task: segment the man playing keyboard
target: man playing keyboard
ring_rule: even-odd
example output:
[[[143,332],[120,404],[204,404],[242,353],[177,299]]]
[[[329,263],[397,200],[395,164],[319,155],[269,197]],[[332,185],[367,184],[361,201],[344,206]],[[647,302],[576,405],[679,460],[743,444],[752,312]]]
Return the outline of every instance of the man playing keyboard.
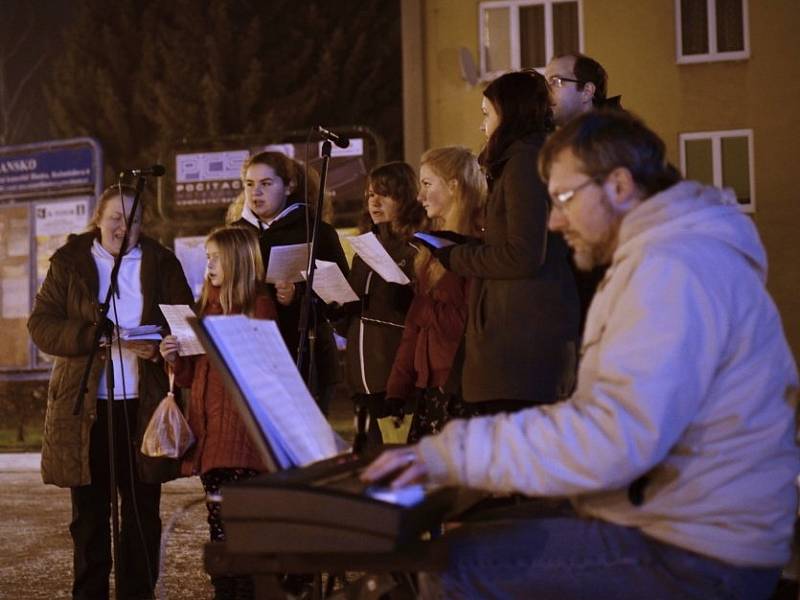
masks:
[[[427,482],[542,497],[569,497],[574,514],[533,514],[468,523],[444,535],[449,557],[445,571],[422,576],[424,596],[451,598],[721,598],[768,598],[787,562],[797,502],[795,485],[800,459],[795,442],[794,399],[798,386],[797,370],[783,332],[779,315],[765,287],[767,258],[752,221],[731,204],[730,193],[684,180],[666,163],[664,143],[635,116],[598,111],[581,116],[552,135],[541,152],[539,168],[554,202],[548,227],[563,234],[582,269],[610,265],[589,310],[576,391],[565,402],[497,416],[451,422],[440,435],[425,438],[416,446],[384,453],[361,476],[369,482],[397,472],[393,485]]]

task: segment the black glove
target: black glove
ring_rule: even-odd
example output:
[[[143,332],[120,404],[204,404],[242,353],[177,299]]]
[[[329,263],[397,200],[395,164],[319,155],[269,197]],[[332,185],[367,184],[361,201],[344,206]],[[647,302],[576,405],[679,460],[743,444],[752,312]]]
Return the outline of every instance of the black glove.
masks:
[[[342,305],[334,303],[325,305],[325,316],[331,321],[336,321],[348,317],[360,315],[362,308],[362,300],[360,299],[357,301],[348,302]]]
[[[390,291],[390,302],[392,308],[400,312],[405,313],[409,308],[414,296],[414,290],[412,285],[408,284],[400,284],[389,282],[387,285]]]
[[[468,236],[455,232],[447,230],[435,230],[429,232],[430,234],[440,238],[454,242],[456,244],[462,244],[467,243],[470,239]]]
[[[405,415],[405,400],[401,398],[391,397],[387,397],[384,401],[384,409],[382,412],[382,417],[392,417],[399,420],[403,419]]]

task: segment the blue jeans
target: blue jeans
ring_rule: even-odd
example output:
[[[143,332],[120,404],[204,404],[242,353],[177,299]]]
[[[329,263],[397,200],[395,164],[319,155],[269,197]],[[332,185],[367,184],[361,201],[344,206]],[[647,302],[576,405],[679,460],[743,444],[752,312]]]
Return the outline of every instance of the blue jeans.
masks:
[[[445,535],[439,542],[447,544],[448,566],[443,573],[423,573],[419,579],[423,598],[537,599],[650,600],[683,598],[710,599],[767,599],[776,587],[782,569],[737,567],[647,538],[639,530],[597,520],[568,516],[522,517],[518,514],[512,518],[495,517],[491,520],[469,523]]]

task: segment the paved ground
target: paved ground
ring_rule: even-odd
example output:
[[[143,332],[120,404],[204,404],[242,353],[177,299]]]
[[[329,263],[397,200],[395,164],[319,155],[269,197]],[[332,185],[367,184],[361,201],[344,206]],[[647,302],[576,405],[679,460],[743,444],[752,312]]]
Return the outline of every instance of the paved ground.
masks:
[[[70,513],[69,490],[42,485],[38,469],[39,454],[10,455],[0,453],[0,516],[0,537],[3,541],[3,550],[0,554],[0,598],[19,600],[45,600],[69,598],[72,573],[71,542],[68,531]],[[174,529],[167,539],[165,562],[160,583],[162,589],[159,598],[200,600],[214,596],[202,567],[202,547],[208,536],[205,520],[205,508],[202,503],[182,512],[181,507],[196,499],[202,498],[202,488],[197,477],[168,483],[163,487],[162,516],[165,531],[169,522],[174,519]]]
[[[71,541],[68,530],[70,515],[69,490],[42,484],[39,472],[39,454],[0,454],[0,549],[0,599],[19,600],[51,600],[69,598],[72,575]],[[213,592],[202,566],[202,548],[208,537],[205,505],[201,502],[183,511],[184,507],[202,498],[202,487],[198,478],[175,480],[163,486],[161,508],[164,531],[172,524],[172,531],[166,539],[165,563],[161,571],[158,599],[184,599],[201,600],[213,597]],[[336,430],[346,437],[352,437],[351,410],[348,400],[344,399],[331,408],[331,420]]]

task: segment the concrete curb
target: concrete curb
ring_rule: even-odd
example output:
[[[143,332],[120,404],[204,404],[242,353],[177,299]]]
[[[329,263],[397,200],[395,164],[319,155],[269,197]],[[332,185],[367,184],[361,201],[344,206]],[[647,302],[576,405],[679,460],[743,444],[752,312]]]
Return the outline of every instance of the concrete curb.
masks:
[[[40,468],[41,453],[0,453],[0,472],[38,472]]]

